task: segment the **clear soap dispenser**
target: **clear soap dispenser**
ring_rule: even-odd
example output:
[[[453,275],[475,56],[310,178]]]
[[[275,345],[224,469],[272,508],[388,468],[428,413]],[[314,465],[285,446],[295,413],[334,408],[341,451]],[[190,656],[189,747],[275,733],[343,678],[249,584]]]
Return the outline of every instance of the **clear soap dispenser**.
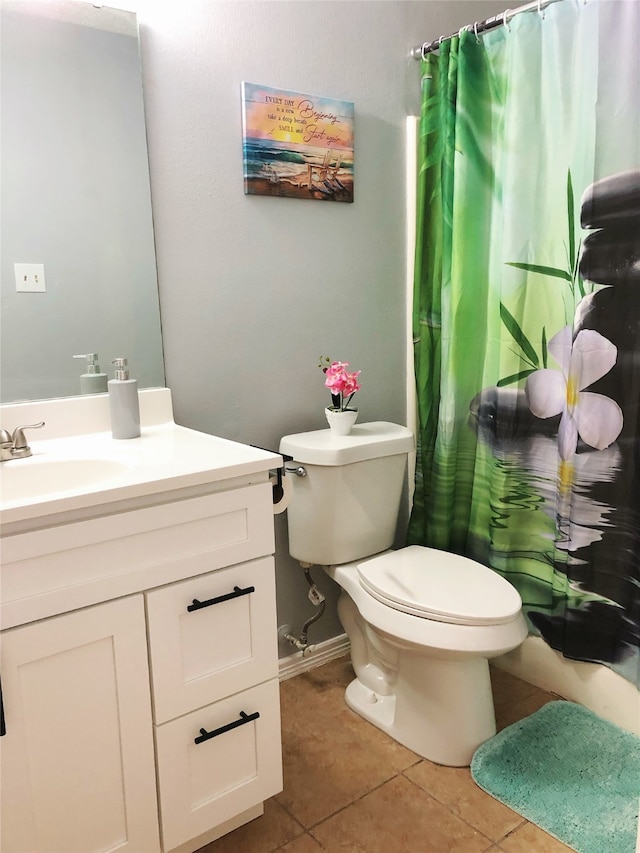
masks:
[[[138,384],[136,380],[129,378],[129,372],[126,358],[117,358],[112,362],[115,366],[115,378],[108,382],[112,435],[114,439],[130,439],[141,435],[138,390]]]
[[[108,389],[107,382],[108,378],[107,374],[101,372],[97,353],[73,355],[74,360],[80,358],[86,359],[86,372],[80,376],[80,386],[81,394],[89,394],[106,393]]]

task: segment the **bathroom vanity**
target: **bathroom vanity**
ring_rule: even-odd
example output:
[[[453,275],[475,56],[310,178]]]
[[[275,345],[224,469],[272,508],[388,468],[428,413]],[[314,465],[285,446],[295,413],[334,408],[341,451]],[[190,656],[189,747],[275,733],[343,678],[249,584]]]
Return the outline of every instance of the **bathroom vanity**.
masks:
[[[1,407],[4,429],[44,420],[47,426],[28,435],[34,456],[3,463],[0,469],[0,515],[2,523],[1,669],[4,722],[0,744],[2,805],[0,850],[30,853],[88,853],[92,851],[192,851],[262,813],[264,800],[282,789],[275,598],[273,512],[269,471],[281,464],[280,456],[175,426],[168,389],[140,392],[142,436],[128,441],[114,441],[109,431],[107,395]]]

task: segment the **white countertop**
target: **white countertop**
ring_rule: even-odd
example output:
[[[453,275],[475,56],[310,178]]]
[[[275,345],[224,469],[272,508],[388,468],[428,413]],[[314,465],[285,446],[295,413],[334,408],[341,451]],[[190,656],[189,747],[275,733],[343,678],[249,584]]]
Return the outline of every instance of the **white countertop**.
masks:
[[[46,517],[71,511],[106,505],[125,500],[256,475],[256,482],[268,480],[268,471],[283,464],[277,454],[175,425],[172,418],[170,394],[166,388],[141,393],[141,437],[127,440],[113,440],[110,431],[90,431],[96,427],[104,426],[106,395],[1,407],[4,429],[13,429],[16,425],[44,420],[47,428],[25,432],[32,450],[32,457],[2,462],[0,466],[0,523],[4,525],[31,520],[46,524]],[[30,487],[17,498],[11,487],[14,468],[16,479],[23,473],[36,487]],[[79,422],[87,432],[77,434]],[[73,419],[68,429],[63,425],[69,417]],[[94,469],[96,473],[95,479],[86,474]],[[6,488],[1,487],[4,473]]]

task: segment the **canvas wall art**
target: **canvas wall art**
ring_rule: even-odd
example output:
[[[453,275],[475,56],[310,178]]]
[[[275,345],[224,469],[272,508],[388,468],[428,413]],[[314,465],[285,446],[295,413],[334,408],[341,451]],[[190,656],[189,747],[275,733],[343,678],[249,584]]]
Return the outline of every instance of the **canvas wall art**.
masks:
[[[352,102],[282,90],[262,85],[244,82],[242,88],[244,179],[245,194],[251,194],[343,202],[354,202],[354,106]]]

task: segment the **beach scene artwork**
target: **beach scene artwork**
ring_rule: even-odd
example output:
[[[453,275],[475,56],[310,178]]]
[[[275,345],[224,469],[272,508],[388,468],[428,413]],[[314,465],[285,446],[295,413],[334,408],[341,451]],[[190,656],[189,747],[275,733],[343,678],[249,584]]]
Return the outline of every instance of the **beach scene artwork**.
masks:
[[[251,194],[342,202],[354,202],[354,104],[350,102],[278,89],[262,85],[244,82],[242,86],[244,180],[245,194]]]

